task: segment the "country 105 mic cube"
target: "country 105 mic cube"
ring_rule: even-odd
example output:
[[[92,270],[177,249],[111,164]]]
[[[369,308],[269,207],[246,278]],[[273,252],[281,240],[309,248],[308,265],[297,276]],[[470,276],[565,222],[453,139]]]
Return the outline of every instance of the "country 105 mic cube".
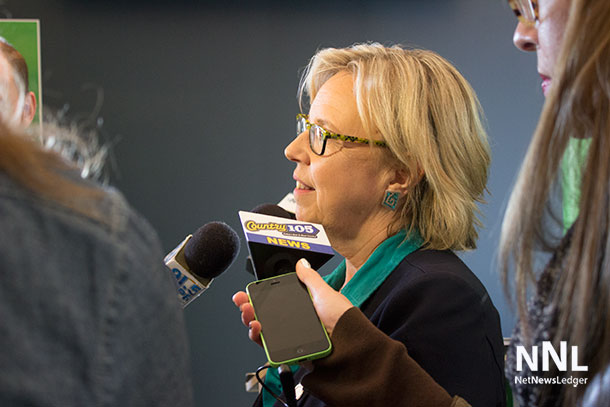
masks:
[[[239,216],[255,270],[256,279],[263,279],[295,271],[296,262],[301,258],[306,258],[314,269],[318,269],[334,256],[335,252],[332,248],[322,225],[285,218],[244,211],[240,211]]]

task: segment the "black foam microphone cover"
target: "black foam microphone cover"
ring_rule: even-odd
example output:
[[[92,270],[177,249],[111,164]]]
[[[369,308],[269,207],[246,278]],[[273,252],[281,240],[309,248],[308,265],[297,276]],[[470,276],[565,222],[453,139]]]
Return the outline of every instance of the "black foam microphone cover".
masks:
[[[275,204],[267,203],[257,205],[251,212],[267,215],[296,220],[296,215],[286,210]]]
[[[238,235],[230,226],[222,222],[209,222],[197,230],[186,244],[184,250],[185,260],[192,273],[198,276],[209,279],[217,277],[229,267],[236,258],[240,248],[240,241]]]

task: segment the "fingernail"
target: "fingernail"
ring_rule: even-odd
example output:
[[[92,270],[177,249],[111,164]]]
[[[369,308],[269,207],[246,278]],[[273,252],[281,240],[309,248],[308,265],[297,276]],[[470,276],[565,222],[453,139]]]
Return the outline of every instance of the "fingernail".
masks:
[[[311,268],[311,266],[309,262],[305,258],[301,258],[300,261],[302,265],[308,268]]]

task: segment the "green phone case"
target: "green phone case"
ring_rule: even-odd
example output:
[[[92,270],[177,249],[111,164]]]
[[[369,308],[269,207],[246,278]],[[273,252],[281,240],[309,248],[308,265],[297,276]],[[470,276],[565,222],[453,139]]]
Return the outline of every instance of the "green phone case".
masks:
[[[283,364],[290,365],[309,360],[313,360],[325,357],[325,356],[329,355],[332,349],[332,345],[324,324],[320,321],[324,333],[328,344],[328,348],[322,351],[316,353],[308,354],[287,360],[277,361],[272,360],[263,334],[261,333],[261,338],[266,355],[270,366],[276,368]],[[249,283],[246,288],[250,303],[253,307],[255,313],[255,317],[258,321],[256,314],[256,310],[250,296],[250,286],[259,282],[283,277],[292,274],[297,274],[293,272],[256,281]],[[307,287],[307,291],[311,300],[311,294]]]

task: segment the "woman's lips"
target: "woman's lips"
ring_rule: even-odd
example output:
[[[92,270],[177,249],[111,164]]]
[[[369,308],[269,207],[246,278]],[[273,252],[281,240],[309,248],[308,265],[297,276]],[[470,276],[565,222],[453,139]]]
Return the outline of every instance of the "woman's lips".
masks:
[[[294,190],[294,193],[305,193],[310,191],[314,191],[314,188],[304,183],[298,179],[295,178],[296,184],[296,186]]]
[[[541,86],[543,93],[545,96],[546,97],[549,90],[550,90],[551,84],[551,78],[545,75],[541,74],[540,75],[540,76],[542,80]]]
[[[305,184],[300,181],[297,180],[296,183],[296,188],[299,189],[313,190],[313,188]]]

